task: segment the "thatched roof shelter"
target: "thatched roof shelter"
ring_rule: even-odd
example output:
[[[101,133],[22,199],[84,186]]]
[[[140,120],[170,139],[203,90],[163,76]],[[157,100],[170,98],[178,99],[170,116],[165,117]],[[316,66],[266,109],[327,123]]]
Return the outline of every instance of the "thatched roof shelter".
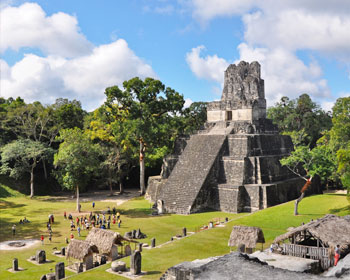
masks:
[[[86,241],[95,245],[96,245],[101,255],[102,254],[109,254],[111,251],[113,245],[115,244],[119,245],[123,245],[122,242],[123,241],[133,242],[130,240],[121,236],[118,232],[114,232],[114,231],[96,228],[92,228],[87,237],[86,236]]]
[[[232,247],[233,246],[245,245],[246,248],[254,248],[256,247],[256,243],[265,243],[265,241],[264,236],[262,231],[259,227],[239,226],[234,226],[231,233],[230,238],[228,242],[228,246]]]
[[[99,253],[97,246],[93,245],[86,241],[74,239],[72,239],[67,247],[66,258],[72,258],[80,260],[82,260],[87,256],[93,253]]]
[[[274,242],[277,243],[293,237],[306,231],[310,234],[315,238],[319,240],[324,247],[334,247],[339,244],[341,252],[344,254],[350,251],[350,216],[341,217],[334,215],[327,215],[322,218],[310,222],[304,225],[294,228],[290,230],[286,233],[275,238]]]

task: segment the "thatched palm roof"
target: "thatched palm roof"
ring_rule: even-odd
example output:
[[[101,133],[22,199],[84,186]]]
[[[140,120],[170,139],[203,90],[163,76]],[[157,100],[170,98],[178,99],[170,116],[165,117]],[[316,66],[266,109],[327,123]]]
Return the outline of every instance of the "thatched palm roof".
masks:
[[[67,260],[68,258],[72,258],[80,260],[82,260],[88,255],[92,253],[99,253],[98,248],[94,245],[86,241],[74,239],[72,239],[67,248],[66,256]]]
[[[114,232],[114,231],[96,228],[92,228],[87,237],[86,236],[86,241],[87,241],[97,246],[98,249],[101,254],[109,254],[112,248],[113,244],[122,245],[122,240],[131,241],[121,236],[118,232]]]
[[[340,248],[343,253],[350,251],[350,216],[341,217],[334,215],[326,215],[324,217],[301,226],[292,229],[286,233],[275,238],[274,242],[277,243],[289,238],[296,234],[304,231],[308,231],[312,236],[322,241],[323,244],[328,247],[332,246],[334,247],[339,244]]]
[[[265,243],[265,241],[264,236],[262,231],[259,227],[239,226],[234,226],[232,230],[228,244],[228,246],[232,247],[233,246],[245,245],[246,248],[254,248],[256,247],[256,243]]]

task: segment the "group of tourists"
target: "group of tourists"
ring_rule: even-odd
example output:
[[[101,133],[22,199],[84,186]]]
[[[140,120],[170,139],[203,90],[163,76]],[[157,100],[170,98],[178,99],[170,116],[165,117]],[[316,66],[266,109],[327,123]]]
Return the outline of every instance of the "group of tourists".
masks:
[[[109,206],[106,213],[94,213],[92,212],[88,215],[83,215],[73,218],[72,214],[69,213],[68,216],[66,211],[63,212],[64,219],[70,220],[70,231],[71,229],[70,239],[75,238],[72,232],[76,230],[79,237],[81,236],[81,230],[88,230],[95,227],[103,229],[110,229],[112,223],[113,225],[117,224],[120,229],[122,221],[120,214],[115,207],[111,211]],[[93,210],[95,207],[95,202],[92,202]],[[68,240],[66,237],[66,241],[68,244]]]

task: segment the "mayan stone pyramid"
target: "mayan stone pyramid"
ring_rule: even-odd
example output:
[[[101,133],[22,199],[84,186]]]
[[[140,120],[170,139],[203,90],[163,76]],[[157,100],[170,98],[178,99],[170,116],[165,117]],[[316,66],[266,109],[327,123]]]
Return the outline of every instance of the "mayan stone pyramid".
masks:
[[[289,155],[293,148],[292,140],[289,136],[279,134],[277,128],[266,116],[266,103],[264,89],[264,81],[260,76],[260,64],[256,62],[249,63],[242,61],[237,65],[231,64],[225,72],[224,86],[221,100],[208,103],[207,110],[207,121],[203,129],[196,134],[177,140],[173,154],[165,157],[161,175],[149,178],[146,198],[153,202],[161,200],[166,212],[170,213],[187,214],[212,209],[234,213],[259,210],[297,198],[305,181],[292,173],[286,168],[280,165],[279,160],[283,157]],[[318,192],[318,187],[315,183],[309,192]]]

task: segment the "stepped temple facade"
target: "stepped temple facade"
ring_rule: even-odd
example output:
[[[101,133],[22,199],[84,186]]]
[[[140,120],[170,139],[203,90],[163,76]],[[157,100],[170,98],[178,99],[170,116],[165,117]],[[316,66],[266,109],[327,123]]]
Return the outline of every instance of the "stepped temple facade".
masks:
[[[178,139],[175,144],[174,153],[164,159],[161,175],[149,178],[146,198],[153,202],[161,200],[166,212],[170,213],[189,214],[207,209],[212,209],[233,213],[254,211],[282,203],[299,197],[300,191],[305,181],[280,165],[279,160],[283,157],[288,156],[293,149],[293,144],[289,136],[279,134],[277,128],[266,116],[266,103],[264,89],[264,81],[260,76],[260,66],[258,62],[247,63],[243,61],[236,65],[230,65],[225,72],[224,86],[221,100],[208,103],[207,110],[207,121],[203,129],[196,134]],[[319,184],[314,183],[308,192],[319,193]]]

